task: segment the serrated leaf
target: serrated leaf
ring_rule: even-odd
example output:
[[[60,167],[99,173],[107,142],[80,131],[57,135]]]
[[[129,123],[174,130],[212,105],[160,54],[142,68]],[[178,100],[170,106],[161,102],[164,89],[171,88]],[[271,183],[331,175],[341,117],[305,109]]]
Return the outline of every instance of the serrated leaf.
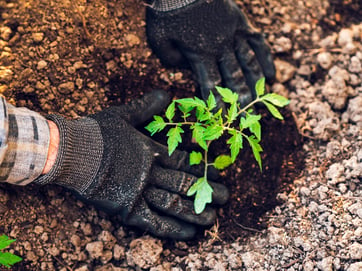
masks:
[[[254,122],[256,123],[251,124],[249,128],[250,130],[256,137],[260,142],[261,138],[261,126],[259,121]]]
[[[179,99],[175,101],[183,106],[188,107],[193,107],[191,108],[198,107],[206,108],[206,105],[204,101],[196,97],[192,98],[187,98]]]
[[[174,152],[178,145],[178,144],[182,142],[182,140],[181,133],[185,133],[184,132],[182,128],[177,126],[178,127],[171,128],[168,132],[167,134],[168,138],[167,142],[168,146],[168,151],[170,157],[173,152]]]
[[[203,139],[206,140],[214,140],[220,137],[223,133],[223,126],[215,125],[207,127],[204,133]]]
[[[207,101],[207,106],[209,111],[210,111],[216,107],[216,100],[214,95],[210,90],[210,94]]]
[[[16,263],[22,261],[22,258],[16,255],[12,254],[8,252],[2,253],[4,252],[0,252],[0,264],[4,265],[4,266],[9,268]]]
[[[168,122],[173,122],[172,120],[175,114],[175,102],[173,101],[168,107],[165,114],[166,118],[170,121]]]
[[[232,163],[232,158],[230,156],[226,155],[220,155],[215,159],[214,163],[214,167],[217,169],[222,170],[231,165]]]
[[[149,131],[151,134],[151,136],[155,134],[156,132],[160,132],[161,131],[166,127],[166,123],[164,121],[162,117],[155,115],[154,117],[154,121],[153,121],[146,126],[145,129]]]
[[[227,88],[220,87],[216,86],[216,89],[222,97],[222,100],[227,103],[232,104],[232,103],[236,103],[238,99],[238,94]]]
[[[221,120],[222,122],[222,115],[223,111],[221,107],[213,116],[213,119],[216,120]]]
[[[207,150],[207,144],[204,138],[204,133],[206,129],[201,124],[197,123],[191,126],[192,132],[192,138],[205,150]]]
[[[236,102],[235,102],[231,104],[229,109],[228,110],[228,122],[231,123],[236,119],[237,115],[237,106]]]
[[[239,153],[240,149],[244,148],[243,147],[243,140],[242,135],[234,130],[232,130],[229,132],[232,136],[226,143],[230,145],[231,155],[232,162],[234,162],[236,158]]]
[[[256,136],[250,136],[248,137],[247,138],[249,143],[252,149],[253,153],[253,154],[256,160],[257,161],[260,168],[261,171],[262,169],[262,163],[260,154],[263,150],[260,144],[259,145],[259,140],[254,137]]]
[[[263,78],[265,77],[261,78],[256,82],[255,89],[258,97],[262,96],[264,94],[265,90],[265,78]]]
[[[181,112],[186,115],[195,107],[190,106],[186,106],[179,104],[178,107]]]
[[[240,128],[243,129],[250,128],[253,124],[258,123],[261,118],[261,115],[247,114],[246,114],[245,118],[243,117],[240,118]]]
[[[4,265],[6,267],[10,267],[14,264],[21,261],[22,259],[21,257],[11,254],[13,253],[5,252],[0,252],[0,264]],[[9,239],[9,237],[3,234],[3,235],[0,236],[0,250],[1,250],[8,247],[9,245],[15,241],[17,240],[13,239]]]
[[[204,122],[202,121],[209,120],[211,117],[212,119],[212,113],[208,111],[201,107],[197,107],[196,110],[196,117],[199,122]]]
[[[191,186],[187,192],[187,194],[185,195],[189,196],[193,196],[197,191],[200,185],[200,184],[204,179],[204,177],[199,178],[192,186]]]
[[[267,101],[263,101],[263,102],[266,106],[271,114],[276,118],[280,120],[283,120],[284,119],[280,112],[279,111],[275,106],[268,102]]]
[[[277,94],[275,93],[271,93],[264,95],[262,98],[262,100],[265,100],[276,106],[281,107],[283,107],[289,104],[290,101],[285,97]]]
[[[191,186],[187,193],[188,197],[194,195],[196,192],[196,195],[194,200],[194,204],[195,214],[199,214],[203,212],[205,208],[207,203],[211,203],[212,201],[212,194],[213,190],[212,188],[204,177],[200,177],[197,182]]]
[[[200,122],[206,122],[211,119],[213,118],[213,116],[212,112],[208,111],[204,111],[204,112],[198,115],[197,118]]]
[[[14,239],[9,239],[9,237],[3,234],[3,235],[0,236],[0,250],[1,250],[7,247],[16,240]]]
[[[195,96],[194,99],[194,101],[200,106],[198,107],[203,106],[201,107],[206,108],[207,107],[205,102],[203,102],[205,101]]]
[[[202,159],[203,158],[202,153],[194,151],[193,150],[190,154],[190,165],[197,165],[201,163]]]

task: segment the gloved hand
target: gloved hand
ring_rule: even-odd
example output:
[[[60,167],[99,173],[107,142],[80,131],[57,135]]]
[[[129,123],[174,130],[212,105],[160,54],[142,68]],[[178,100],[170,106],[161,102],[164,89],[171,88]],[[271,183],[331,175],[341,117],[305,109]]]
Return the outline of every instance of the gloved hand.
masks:
[[[133,126],[143,123],[153,115],[158,113],[169,103],[169,97],[165,92],[155,91],[128,105],[116,107],[111,107],[88,117],[75,120],[66,120],[60,116],[51,115],[47,118],[57,123],[60,134],[60,143],[56,163],[48,174],[42,176],[35,181],[42,184],[51,183],[59,184],[73,190],[85,201],[93,204],[111,214],[118,214],[122,217],[124,224],[135,226],[148,231],[157,236],[178,239],[191,239],[195,233],[195,225],[209,225],[213,223],[216,216],[215,210],[208,206],[202,214],[196,215],[193,210],[193,199],[186,196],[187,189],[197,180],[197,176],[202,175],[202,168],[189,166],[188,153],[177,151],[169,158],[166,146],[157,143],[137,130]],[[214,191],[213,195],[215,203],[225,203],[228,197],[228,192],[224,186],[213,182]]]
[[[206,100],[210,92],[215,85],[227,87],[240,94],[240,102],[243,106],[255,97],[255,82],[264,75],[269,83],[275,78],[275,69],[269,47],[266,44],[262,34],[256,31],[249,23],[246,17],[232,0],[156,0],[146,9],[146,31],[149,44],[162,63],[167,66],[190,67],[193,72],[200,87],[202,98]]]

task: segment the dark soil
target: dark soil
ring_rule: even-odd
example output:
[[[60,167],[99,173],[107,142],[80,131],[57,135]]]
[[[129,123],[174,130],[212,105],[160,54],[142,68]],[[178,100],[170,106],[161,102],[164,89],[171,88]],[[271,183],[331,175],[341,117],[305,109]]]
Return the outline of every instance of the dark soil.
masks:
[[[246,148],[244,153],[241,154],[235,166],[228,169],[224,181],[231,193],[231,198],[228,204],[223,208],[224,212],[220,217],[220,233],[222,240],[234,240],[239,237],[244,237],[265,227],[267,222],[267,218],[263,217],[267,211],[273,209],[276,205],[280,204],[277,194],[289,189],[289,187],[302,171],[304,167],[304,153],[302,149],[302,139],[298,132],[294,120],[289,111],[284,110],[283,114],[286,119],[282,122],[274,119],[268,115],[264,117],[261,124],[263,129],[262,142],[263,152],[262,156],[263,168],[261,172],[254,158],[250,148]]]
[[[361,20],[362,16],[361,1],[359,0],[329,0],[330,6],[328,10],[328,15],[321,19],[319,23],[326,30],[330,30],[325,33],[338,30],[347,25],[358,24]]]
[[[68,2],[50,3],[38,0],[28,6],[23,3],[15,1],[2,1],[5,10],[5,2],[12,2],[15,8],[6,8],[9,17],[0,20],[2,25],[10,27],[13,32],[9,42],[13,55],[11,61],[14,77],[4,92],[5,97],[18,106],[24,106],[45,114],[56,113],[71,117],[83,116],[100,110],[108,106],[126,103],[153,89],[166,89],[173,98],[190,97],[196,94],[196,88],[189,71],[181,70],[182,74],[181,79],[173,79],[171,75],[181,71],[177,69],[165,69],[151,53],[145,41],[144,28],[144,14],[140,10],[141,1],[98,1],[110,11],[107,17],[93,11],[98,5],[90,5],[83,13],[77,10],[78,2],[71,6]],[[217,238],[230,242],[238,238],[244,238],[263,228],[268,223],[265,213],[280,203],[277,194],[289,189],[289,185],[297,178],[304,166],[304,154],[302,150],[302,139],[298,132],[292,114],[286,109],[283,113],[285,120],[281,122],[270,117],[263,109],[259,109],[265,116],[262,121],[263,137],[263,172],[260,171],[250,149],[246,147],[237,162],[224,173],[221,180],[230,190],[231,196],[229,202],[218,210],[218,228],[206,229],[206,232],[217,232]],[[41,255],[37,250],[54,244],[70,254],[75,253],[67,237],[78,230],[73,227],[75,221],[91,221],[110,220],[111,218],[101,212],[93,213],[91,207],[82,205],[65,189],[50,186],[42,187],[31,185],[24,188],[1,183],[0,187],[11,196],[5,207],[6,212],[1,212],[0,233],[8,234],[17,227],[18,231],[16,237],[20,245],[29,240],[35,253]],[[79,78],[83,78],[83,85],[75,89],[73,93],[61,93],[58,88],[59,84],[65,82],[74,82]],[[35,224],[44,224],[45,231],[50,232],[49,241],[40,240],[33,230]],[[36,261],[25,260],[12,270],[35,270]],[[74,73],[69,72],[69,68],[79,59],[87,66]],[[141,42],[134,45],[130,44],[124,36],[130,33],[137,34]],[[39,44],[32,41],[32,32],[44,32],[44,40]],[[127,241],[144,233],[128,229],[127,238],[122,245],[127,246]],[[196,245],[200,239],[213,238],[202,229],[196,240],[188,244]],[[53,259],[54,265],[60,268],[62,264],[47,254],[39,257],[39,262],[45,259]],[[50,65],[41,70],[36,69],[38,61],[46,59]],[[49,52],[57,53],[60,58],[53,62],[47,59]],[[108,71],[106,65],[110,60],[116,61],[116,68]],[[43,82],[46,86],[44,90],[36,87],[36,82]],[[219,144],[215,152],[222,152],[226,147]],[[54,220],[59,222],[52,228],[49,223]],[[114,27],[120,22],[124,23],[121,29]],[[117,7],[121,10],[117,16],[113,12]],[[52,22],[57,27],[56,32],[48,22]],[[165,245],[174,250],[173,242]],[[72,31],[64,32],[65,27],[70,27]],[[32,91],[23,91],[27,87],[31,87]],[[53,42],[60,38],[55,48]],[[20,255],[26,255],[26,251],[22,250]],[[27,68],[32,73],[23,73]],[[114,228],[120,226],[115,221]],[[86,97],[88,102],[81,103]],[[64,18],[58,14],[65,13]],[[88,50],[92,44],[93,51]],[[122,56],[129,61],[121,60]]]

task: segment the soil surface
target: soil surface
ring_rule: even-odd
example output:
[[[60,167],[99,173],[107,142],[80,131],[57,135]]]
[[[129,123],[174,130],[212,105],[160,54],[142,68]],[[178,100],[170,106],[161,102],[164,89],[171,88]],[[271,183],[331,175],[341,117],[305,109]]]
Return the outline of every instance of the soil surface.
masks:
[[[217,223],[212,227],[200,230],[195,240],[188,242],[160,240],[136,229],[121,226],[118,217],[111,217],[83,203],[62,187],[29,185],[23,188],[0,183],[0,232],[18,240],[11,247],[12,252],[25,258],[11,270],[160,270],[362,270],[362,201],[361,196],[362,150],[362,75],[362,12],[360,0],[316,0],[302,1],[282,0],[276,1],[246,0],[236,2],[258,28],[265,33],[274,55],[278,72],[277,79],[271,90],[290,98],[291,104],[282,112],[285,118],[282,122],[272,118],[261,108],[257,109],[263,114],[263,172],[260,171],[250,149],[246,148],[234,166],[223,172],[221,180],[230,190],[231,197],[228,203],[219,209]],[[0,93],[16,106],[24,106],[43,114],[55,113],[74,118],[97,112],[111,105],[124,104],[156,88],[166,89],[173,98],[190,97],[195,95],[197,89],[190,71],[164,68],[148,47],[145,35],[144,5],[142,1],[104,0],[40,0],[0,1]],[[214,153],[222,152],[225,147],[218,143]]]

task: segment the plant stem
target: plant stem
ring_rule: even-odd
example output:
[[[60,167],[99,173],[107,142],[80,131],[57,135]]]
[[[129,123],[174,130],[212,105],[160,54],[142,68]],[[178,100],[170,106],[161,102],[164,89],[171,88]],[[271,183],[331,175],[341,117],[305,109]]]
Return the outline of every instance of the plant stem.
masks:
[[[166,125],[171,125],[175,126],[182,125],[190,125],[190,126],[198,122],[191,122],[185,121],[183,122],[179,122],[175,123],[165,122]]]
[[[243,108],[238,111],[237,116],[238,116],[242,113],[246,111],[247,109],[251,107],[255,104],[261,101],[262,100],[258,97],[253,101],[251,102]]]
[[[207,141],[207,148],[208,149],[204,150],[204,159],[205,163],[204,174],[204,180],[208,181],[207,180],[207,177],[208,167],[210,164],[208,162],[208,150],[210,145],[212,141]]]

